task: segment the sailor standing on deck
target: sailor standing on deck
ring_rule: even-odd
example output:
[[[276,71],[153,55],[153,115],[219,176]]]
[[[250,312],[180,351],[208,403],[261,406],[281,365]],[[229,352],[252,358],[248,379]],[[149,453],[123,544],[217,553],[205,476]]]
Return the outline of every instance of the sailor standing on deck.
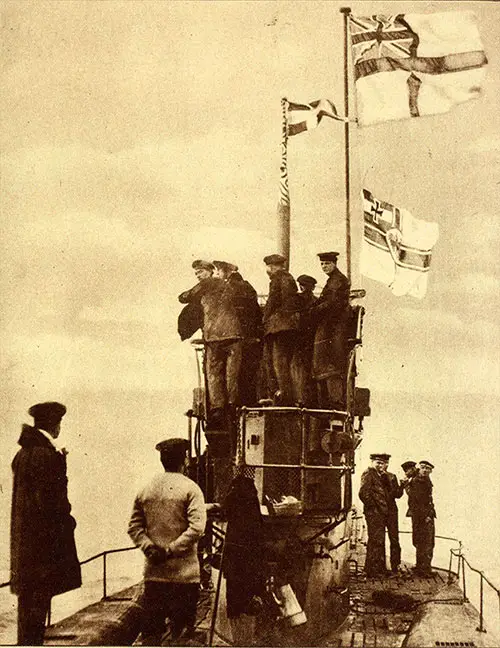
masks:
[[[365,572],[368,577],[384,576],[387,574],[385,548],[385,530],[388,525],[389,507],[385,476],[386,463],[391,455],[383,454],[370,454],[372,465],[365,470],[361,477],[361,485],[359,496],[364,505],[364,514],[367,526],[368,536],[367,549],[365,565]]]
[[[401,562],[401,548],[399,540],[399,534],[398,511],[396,500],[402,497],[403,493],[403,485],[399,483],[395,474],[388,472],[389,458],[385,462],[385,468],[382,477],[386,491],[388,506],[388,512],[386,524],[390,547],[390,564],[392,573],[397,575]]]
[[[411,483],[413,478],[418,472],[417,466],[416,462],[409,460],[400,465],[406,476],[401,480],[400,485],[407,494],[408,496]],[[405,517],[410,517],[410,513],[409,508]]]
[[[432,496],[433,485],[430,479],[430,475],[434,467],[429,461],[423,460],[418,463],[418,472],[412,479],[408,487],[408,496],[409,512],[412,519],[412,538],[416,551],[416,559],[415,574],[427,577],[433,576],[431,567],[435,540],[435,522],[436,514]]]
[[[18,645],[44,645],[45,620],[49,610],[51,597],[78,588],[81,584],[81,573],[74,540],[75,519],[70,514],[71,508],[67,494],[66,457],[67,451],[57,444],[61,421],[67,408],[58,402],[47,402],[34,405],[28,411],[34,419],[34,427],[24,424],[19,442],[21,448],[15,456],[12,466],[14,475],[11,526],[11,591],[18,596]]]
[[[231,286],[221,278],[212,276],[214,269],[213,263],[197,259],[192,266],[199,281],[197,285],[179,295],[179,302],[187,304],[200,304],[203,316],[202,327],[206,353],[205,357],[209,407],[208,424],[214,427],[224,426],[227,408],[237,406],[240,400],[239,381],[242,359],[242,330],[232,298]]]
[[[172,627],[172,639],[177,640],[185,629],[185,638],[193,634],[196,617],[196,609],[199,595],[200,569],[197,551],[198,540],[203,536],[206,523],[206,514],[204,498],[201,490],[196,483],[183,474],[187,464],[188,440],[175,438],[160,442],[156,445],[164,471],[156,475],[137,495],[128,528],[128,532],[135,545],[143,551],[146,557],[144,572],[144,615],[142,629],[142,645],[160,645],[165,628],[165,617],[169,617]]]
[[[295,391],[290,368],[296,342],[296,337],[299,324],[299,316],[297,298],[297,287],[292,275],[285,269],[286,259],[277,253],[264,257],[267,273],[270,279],[268,298],[264,309],[263,322],[264,326],[266,369],[269,395],[275,399],[276,404],[283,405],[293,405]]]
[[[337,267],[338,252],[327,252],[318,254],[322,269],[328,277],[327,281],[318,300],[309,310],[316,325],[312,366],[313,377],[318,383],[321,407],[337,409],[345,409],[345,388],[347,351],[346,346],[346,330],[348,318],[349,298],[349,282]]]

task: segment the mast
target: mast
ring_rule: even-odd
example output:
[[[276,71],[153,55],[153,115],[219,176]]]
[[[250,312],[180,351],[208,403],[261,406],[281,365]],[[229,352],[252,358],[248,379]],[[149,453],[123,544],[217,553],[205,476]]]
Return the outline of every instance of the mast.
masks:
[[[346,210],[345,214],[346,234],[346,255],[347,279],[351,282],[351,225],[350,202],[350,140],[349,117],[349,89],[348,68],[349,46],[349,16],[352,10],[348,7],[342,7],[340,10],[344,17],[344,112],[346,119],[344,126],[345,154],[345,166]]]
[[[281,151],[280,176],[280,194],[278,203],[277,218],[277,224],[278,230],[277,235],[278,247],[278,251],[286,260],[286,266],[288,269],[290,258],[290,199],[288,181],[287,158],[288,124],[288,102],[286,98],[281,98],[282,116],[282,128]]]

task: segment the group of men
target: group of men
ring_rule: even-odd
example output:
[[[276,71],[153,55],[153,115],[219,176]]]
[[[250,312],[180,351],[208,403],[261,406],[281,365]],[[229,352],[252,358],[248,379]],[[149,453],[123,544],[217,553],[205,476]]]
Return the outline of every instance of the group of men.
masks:
[[[179,295],[179,301],[186,305],[179,317],[179,333],[182,340],[190,337],[198,328],[202,328],[205,351],[205,363],[209,408],[209,419],[213,424],[223,420],[226,411],[239,405],[256,405],[259,400],[269,400],[278,405],[317,405],[330,408],[342,408],[345,404],[345,379],[347,332],[350,287],[348,280],[337,268],[337,251],[318,254],[322,269],[328,277],[320,296],[316,297],[313,293],[317,280],[309,275],[300,275],[296,281],[287,269],[287,260],[279,254],[268,255],[263,260],[270,280],[268,297],[263,309],[259,306],[257,293],[248,281],[244,280],[235,265],[225,261],[194,261],[192,265],[198,284]]]
[[[74,537],[75,522],[67,496],[66,451],[58,442],[62,420],[67,408],[58,402],[37,403],[29,409],[35,425],[24,425],[19,441],[21,447],[12,464],[14,479],[11,526],[11,589],[18,597],[18,645],[43,645],[46,620],[52,596],[80,587],[81,577]],[[206,505],[202,491],[186,474],[189,460],[189,441],[176,438],[157,443],[163,471],[152,478],[135,498],[128,529],[130,537],[145,555],[142,635],[144,645],[161,645],[166,616],[170,619],[173,639],[184,641],[194,630],[200,580],[198,543],[204,533],[207,515],[216,505]],[[433,466],[427,461],[403,463],[405,478],[399,482],[396,476],[388,471],[390,454],[372,454],[372,465],[362,474],[360,493],[368,529],[368,540],[365,570],[368,577],[386,576],[385,531],[389,534],[391,571],[396,574],[400,568],[401,552],[398,536],[398,513],[396,501],[406,490],[413,529],[413,543],[416,548],[416,573],[424,577],[432,575],[431,566],[434,543],[434,509],[430,476]]]
[[[11,591],[18,596],[18,645],[43,645],[46,621],[53,596],[78,588],[82,583],[74,536],[76,522],[72,515],[67,493],[66,450],[58,442],[62,420],[67,408],[58,402],[37,403],[28,410],[34,418],[34,425],[24,425],[19,441],[20,448],[12,463],[14,477],[11,524]],[[200,566],[198,556],[198,542],[204,533],[207,515],[215,505],[206,505],[202,491],[196,483],[187,477],[189,441],[177,438],[156,444],[164,470],[152,478],[135,498],[128,529],[130,537],[145,555],[144,592],[141,602],[143,613],[141,628],[143,645],[162,645],[166,616],[170,621],[170,637],[182,645],[194,631],[200,580]]]
[[[368,577],[381,577],[389,574],[386,566],[385,535],[387,530],[390,546],[390,571],[394,574],[399,574],[401,559],[401,547],[399,541],[398,510],[396,501],[406,492],[408,497],[408,507],[407,516],[412,518],[412,539],[416,552],[415,574],[424,577],[432,577],[432,561],[435,537],[435,511],[432,492],[433,488],[430,475],[434,467],[429,461],[423,460],[419,462],[407,461],[401,466],[406,476],[399,482],[395,474],[388,471],[390,454],[370,454],[371,466],[362,473],[359,496],[364,505],[364,512],[368,534],[365,572]]]

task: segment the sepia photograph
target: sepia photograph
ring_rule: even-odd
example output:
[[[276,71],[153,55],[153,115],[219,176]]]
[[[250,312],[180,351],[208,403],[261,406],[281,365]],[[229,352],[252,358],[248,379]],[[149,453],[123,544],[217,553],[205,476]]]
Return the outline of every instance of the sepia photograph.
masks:
[[[500,272],[500,219],[500,5],[494,1],[176,0],[0,0],[1,31],[0,94],[0,374],[0,646],[305,646],[379,648],[500,647]]]

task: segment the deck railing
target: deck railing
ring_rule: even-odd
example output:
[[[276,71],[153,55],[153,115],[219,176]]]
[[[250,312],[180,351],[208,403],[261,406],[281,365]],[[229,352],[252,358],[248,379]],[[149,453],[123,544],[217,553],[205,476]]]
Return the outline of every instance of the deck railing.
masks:
[[[479,570],[472,566],[465,556],[462,550],[462,542],[456,538],[445,536],[436,535],[435,538],[441,540],[451,541],[458,544],[458,548],[450,548],[450,552],[448,570],[448,583],[452,583],[452,577],[455,576],[462,589],[464,601],[469,603],[470,601],[467,595],[468,588],[468,583],[466,573],[466,566],[472,572],[479,574],[479,605],[477,606],[479,610],[479,626],[475,629],[479,632],[486,633],[484,622],[484,583],[486,583],[492,591],[496,593],[498,601],[498,615],[500,621],[500,588],[497,587],[485,576],[483,571]],[[411,534],[411,531],[400,530],[399,534]],[[457,563],[456,571],[453,570],[454,558],[457,558]]]
[[[102,557],[103,561],[103,593],[102,600],[108,599],[107,592],[107,556],[111,554],[124,552],[129,551],[135,550],[139,547],[133,546],[127,546],[129,547],[120,548],[116,549],[106,550],[92,556],[91,557],[80,562],[80,566],[81,565],[87,564]]]
[[[454,556],[457,558],[457,578],[460,579],[460,574],[462,577],[462,588],[465,601],[469,601],[467,594],[467,587],[466,566],[472,572],[479,574],[479,626],[476,631],[482,632],[486,632],[484,625],[484,583],[486,583],[492,591],[496,593],[498,601],[498,614],[500,620],[500,589],[495,586],[484,574],[484,572],[473,567],[461,551],[461,546],[458,550],[450,549],[450,565]]]
[[[135,546],[129,546],[121,548],[106,550],[98,553],[80,562],[80,566],[90,563],[100,558],[103,560],[102,564],[103,572],[102,570],[103,593],[101,600],[105,600],[108,599],[107,590],[107,578],[108,574],[107,565],[107,555],[135,550],[139,548]],[[49,609],[47,617],[47,625],[51,626],[51,608],[49,604]],[[0,589],[10,585],[10,581],[0,583]]]
[[[463,593],[464,601],[469,602],[467,595],[468,588],[467,584],[466,567],[472,572],[479,574],[479,624],[477,631],[485,633],[486,631],[484,624],[484,583],[486,583],[491,590],[496,593],[498,601],[498,614],[500,620],[500,589],[493,584],[484,574],[483,570],[479,570],[472,566],[463,553],[461,541],[456,538],[446,536],[436,535],[436,540],[444,540],[454,542],[458,544],[458,548],[451,548],[448,569],[448,582],[452,583],[452,577],[455,576],[459,582],[462,581],[461,586]],[[128,547],[106,550],[98,553],[80,562],[81,566],[102,558],[103,571],[102,573],[103,587],[102,601],[108,599],[107,590],[107,556],[111,554],[137,550],[136,546],[128,546]],[[0,583],[0,589],[10,585],[10,581]],[[457,571],[452,570],[455,557],[457,560]],[[411,534],[411,531],[400,530],[399,534]],[[48,623],[50,624],[50,610]]]

